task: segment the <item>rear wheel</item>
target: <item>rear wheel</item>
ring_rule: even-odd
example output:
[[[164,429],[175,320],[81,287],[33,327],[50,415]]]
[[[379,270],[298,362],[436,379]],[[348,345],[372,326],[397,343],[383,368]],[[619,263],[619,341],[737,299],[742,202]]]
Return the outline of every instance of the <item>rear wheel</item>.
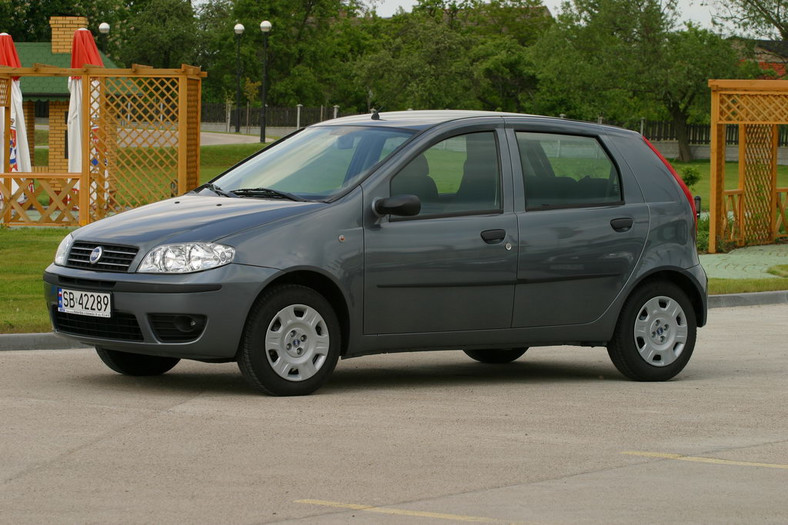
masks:
[[[126,375],[135,376],[152,376],[164,374],[171,369],[181,360],[177,358],[164,357],[136,354],[96,347],[96,352],[101,359],[108,367],[116,372]]]
[[[493,349],[471,350],[463,350],[467,355],[478,362],[489,364],[503,364],[512,362],[522,356],[527,350],[527,348],[517,348],[513,349]]]
[[[312,289],[298,285],[286,285],[272,289],[259,299],[249,316],[242,340],[238,361],[239,368],[249,384],[257,390],[270,395],[284,396],[305,395],[314,392],[325,382],[337,363],[341,346],[341,335],[338,320],[329,302],[321,295]]]
[[[612,362],[621,373],[631,379],[641,381],[662,381],[670,379],[679,373],[686,365],[692,354],[696,339],[697,323],[694,310],[685,293],[675,284],[664,282],[654,282],[637,289],[626,302],[622,310],[612,339],[608,344],[608,352]]]

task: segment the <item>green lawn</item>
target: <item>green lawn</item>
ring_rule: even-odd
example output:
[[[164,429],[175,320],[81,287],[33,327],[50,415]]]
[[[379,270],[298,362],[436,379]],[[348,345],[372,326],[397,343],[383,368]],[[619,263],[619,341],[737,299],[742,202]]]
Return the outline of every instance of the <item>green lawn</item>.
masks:
[[[788,278],[788,264],[784,265],[780,265],[773,267],[768,270],[771,274],[784,278]]]
[[[0,228],[0,288],[4,292],[0,297],[0,333],[48,332],[50,327],[43,296],[42,273],[52,260],[58,244],[68,230],[61,228]],[[259,150],[260,143],[228,146],[205,146],[201,148],[201,182],[209,180],[233,164]],[[772,268],[771,272],[782,278],[772,279],[711,279],[709,293],[714,294],[752,292],[788,289],[788,265],[783,265]],[[709,162],[698,161],[689,164],[673,163],[678,171],[687,166],[693,167],[699,171],[701,179],[692,192],[703,197],[704,209],[708,209],[708,184]],[[726,187],[736,187],[738,164],[729,163],[726,167]],[[779,186],[788,186],[788,167],[780,167]]]
[[[0,228],[0,289],[4,290],[0,297],[0,333],[46,332],[50,330],[46,307],[43,297],[43,289],[42,273],[53,259],[57,246],[68,230],[61,228],[32,228],[16,229]]]
[[[707,160],[700,160],[687,163],[675,161],[670,162],[681,176],[684,169],[689,168],[694,168],[699,172],[700,180],[694,187],[690,188],[692,194],[701,196],[702,200],[701,208],[705,211],[709,211],[710,193],[710,162]],[[725,190],[738,188],[739,174],[738,176],[739,162],[727,162],[725,166]],[[778,177],[777,186],[783,188],[788,187],[788,166],[778,166]]]
[[[719,279],[715,278],[709,279],[709,294],[714,295],[720,295],[738,293],[746,293],[788,290],[788,278],[784,277],[787,274],[783,274],[783,278],[765,279]],[[772,268],[768,273],[774,273],[776,269]]]

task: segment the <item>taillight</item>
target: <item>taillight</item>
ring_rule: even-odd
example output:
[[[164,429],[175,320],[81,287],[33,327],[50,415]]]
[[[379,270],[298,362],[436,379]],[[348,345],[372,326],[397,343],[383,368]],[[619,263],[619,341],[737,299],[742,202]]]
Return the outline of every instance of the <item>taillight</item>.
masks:
[[[696,208],[694,199],[689,189],[686,185],[683,180],[672,166],[667,160],[653,145],[649,140],[644,137],[642,138],[652,151],[653,151],[669,170],[682,189],[692,211],[693,216],[695,219],[695,225],[697,230],[698,212]]]

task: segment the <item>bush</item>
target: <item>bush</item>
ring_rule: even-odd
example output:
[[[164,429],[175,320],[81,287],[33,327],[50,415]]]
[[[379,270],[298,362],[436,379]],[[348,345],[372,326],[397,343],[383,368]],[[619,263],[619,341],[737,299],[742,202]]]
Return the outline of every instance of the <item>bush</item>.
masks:
[[[680,175],[682,179],[689,189],[691,189],[701,180],[701,176],[699,171],[696,167],[689,166],[682,169]]]
[[[701,216],[697,223],[697,239],[696,243],[698,252],[700,253],[704,253],[708,252],[709,240],[709,223],[710,223],[708,215],[704,216]]]

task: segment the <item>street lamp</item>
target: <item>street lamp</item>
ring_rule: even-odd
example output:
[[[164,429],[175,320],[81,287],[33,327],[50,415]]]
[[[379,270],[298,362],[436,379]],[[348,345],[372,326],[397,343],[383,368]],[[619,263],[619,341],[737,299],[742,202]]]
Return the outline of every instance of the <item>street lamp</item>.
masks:
[[[105,22],[100,23],[98,28],[100,33],[102,34],[102,44],[103,49],[102,50],[105,55],[107,54],[107,44],[108,34],[110,30],[110,25]]]
[[[234,27],[234,31],[236,35],[237,47],[236,66],[236,89],[236,100],[235,123],[235,132],[240,134],[240,116],[241,94],[241,79],[240,81],[241,74],[240,49],[241,37],[245,28],[241,23],[237,23]]]
[[[262,104],[260,118],[261,127],[260,132],[260,142],[265,143],[265,135],[266,123],[265,119],[266,115],[266,106],[267,84],[268,75],[267,68],[268,38],[268,34],[271,30],[272,26],[271,22],[265,20],[260,23],[260,29],[263,34],[263,49],[262,66],[263,70],[262,74],[261,97]]]

